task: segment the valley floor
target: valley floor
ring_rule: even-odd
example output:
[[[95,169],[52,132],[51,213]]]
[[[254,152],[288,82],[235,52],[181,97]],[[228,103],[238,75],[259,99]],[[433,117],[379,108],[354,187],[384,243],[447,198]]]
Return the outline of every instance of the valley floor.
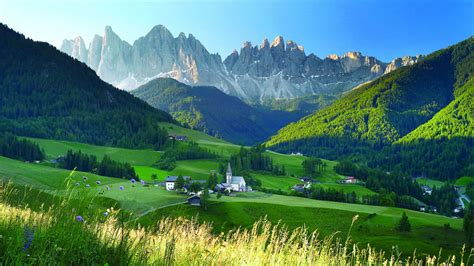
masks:
[[[367,244],[390,253],[395,249],[404,256],[410,256],[415,249],[418,255],[437,254],[441,248],[443,254],[459,254],[463,240],[462,220],[431,214],[389,207],[373,206],[316,200],[298,197],[266,194],[261,192],[239,193],[233,196],[224,196],[218,199],[212,194],[209,209],[205,211],[185,204],[187,196],[173,191],[166,191],[163,187],[155,186],[154,182],[162,181],[168,175],[192,175],[194,179],[206,179],[209,175],[209,170],[217,170],[218,162],[208,160],[179,161],[176,169],[170,172],[157,169],[153,165],[161,156],[161,152],[145,150],[133,150],[96,146],[78,143],[51,140],[31,139],[39,144],[45,151],[49,160],[66,153],[68,149],[78,150],[101,157],[106,154],[115,160],[131,163],[141,178],[147,181],[148,185],[134,184],[127,180],[99,176],[89,173],[75,172],[68,181],[69,171],[51,167],[49,162],[41,163],[27,163],[0,157],[0,178],[18,185],[27,185],[44,192],[55,194],[65,189],[67,182],[79,183],[77,189],[104,199],[98,205],[105,210],[113,203],[133,216],[132,220],[149,227],[165,217],[195,217],[201,222],[212,222],[214,232],[225,232],[239,227],[250,228],[254,222],[264,217],[272,223],[280,223],[292,229],[303,225],[310,231],[316,230],[323,236],[328,236],[336,232],[338,237],[345,238],[354,216],[359,215],[350,234],[354,242],[363,247]],[[358,185],[342,185],[335,182],[342,178],[332,168],[335,162],[326,161],[330,167],[318,185],[328,187],[343,187],[348,191],[356,191],[359,195],[376,193]],[[291,186],[301,182],[295,177],[277,177],[266,174],[255,174],[255,177],[261,180],[264,187],[289,191]],[[301,164],[305,157],[285,155],[269,152],[275,162],[285,164],[289,173],[299,177],[302,173]],[[219,150],[224,154],[229,154],[239,150],[238,146],[210,139],[200,139],[201,144]],[[409,233],[400,233],[393,229],[404,211],[408,214],[413,231]],[[87,176],[90,188],[85,187],[82,176]],[[150,176],[157,173],[158,179],[153,181]],[[96,184],[97,179],[101,184]],[[123,190],[118,189],[123,185]]]

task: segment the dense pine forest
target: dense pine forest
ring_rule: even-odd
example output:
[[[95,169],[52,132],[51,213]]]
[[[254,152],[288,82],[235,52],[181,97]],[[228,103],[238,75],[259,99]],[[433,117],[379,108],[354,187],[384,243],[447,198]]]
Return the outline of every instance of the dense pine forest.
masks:
[[[0,156],[4,156],[9,158],[26,161],[36,161],[43,160],[45,157],[44,153],[37,144],[27,140],[23,139],[19,139],[13,135],[8,133],[0,134]]]

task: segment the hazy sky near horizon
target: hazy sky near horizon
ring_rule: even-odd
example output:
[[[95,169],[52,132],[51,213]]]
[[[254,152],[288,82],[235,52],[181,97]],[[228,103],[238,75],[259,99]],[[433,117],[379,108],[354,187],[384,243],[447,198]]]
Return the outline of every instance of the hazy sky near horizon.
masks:
[[[472,0],[448,0],[444,1],[428,0],[361,0],[357,1],[341,0],[321,0],[317,1],[293,0],[267,0],[257,1],[245,0],[233,1],[229,0],[183,1],[123,1],[102,0],[94,1],[86,0],[80,1],[56,0],[52,1],[34,0],[0,0],[0,22],[1,22],[35,40],[46,41],[59,47],[64,38],[71,39],[79,35],[83,36],[87,47],[94,34],[102,35],[106,25],[110,25],[120,37],[131,44],[138,38],[145,35],[155,25],[162,24],[176,36],[181,32],[191,33],[204,44],[211,53],[218,53],[224,58],[235,49],[239,50],[245,40],[249,40],[254,45],[259,45],[265,36],[270,40],[281,34],[286,40],[290,39],[305,47],[306,54],[313,53],[321,57],[331,54],[341,54],[351,51],[360,51],[364,54],[375,56],[384,61],[389,61],[394,57],[406,55],[426,54],[460,41],[473,35],[474,22],[473,17],[474,9]]]

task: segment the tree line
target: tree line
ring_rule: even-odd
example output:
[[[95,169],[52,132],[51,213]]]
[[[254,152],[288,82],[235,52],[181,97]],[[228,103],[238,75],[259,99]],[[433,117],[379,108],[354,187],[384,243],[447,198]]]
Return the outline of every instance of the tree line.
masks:
[[[264,154],[265,150],[264,146],[258,145],[248,149],[243,147],[241,147],[238,153],[231,155],[229,161],[231,165],[234,174],[244,175],[250,171],[260,171],[269,172],[275,175],[281,176],[286,175],[286,169],[284,165],[278,165],[274,163],[270,156]],[[219,171],[221,174],[225,174],[227,167],[227,163],[222,162],[219,167]]]
[[[157,167],[163,170],[173,170],[176,166],[176,161],[181,160],[207,159],[213,159],[218,157],[218,155],[208,149],[201,147],[195,142],[190,142],[188,143],[175,143],[167,148],[162,155],[159,161],[156,163]]]
[[[15,136],[9,133],[0,134],[0,156],[2,156],[18,160],[29,161],[42,161],[45,157],[44,150],[40,149],[39,145],[28,140],[24,139],[19,139]]]
[[[89,172],[104,176],[131,179],[139,179],[133,167],[128,163],[124,163],[112,160],[108,155],[105,155],[99,163],[96,156],[83,153],[79,151],[68,150],[65,156],[59,160],[58,166],[62,168],[71,170],[75,168],[80,171]]]

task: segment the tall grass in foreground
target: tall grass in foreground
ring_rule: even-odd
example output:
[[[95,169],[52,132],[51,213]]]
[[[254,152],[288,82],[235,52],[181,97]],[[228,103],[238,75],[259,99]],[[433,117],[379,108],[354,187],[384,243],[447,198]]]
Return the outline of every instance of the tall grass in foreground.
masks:
[[[176,219],[165,219],[158,222],[156,226],[150,229],[125,227],[121,212],[111,209],[99,209],[91,203],[90,197],[82,197],[82,200],[72,200],[83,193],[72,189],[61,197],[56,197],[55,202],[48,207],[38,208],[35,212],[25,205],[18,204],[18,189],[8,185],[0,185],[0,265],[41,264],[47,265],[64,264],[78,264],[91,265],[96,264],[123,265],[127,264],[138,265],[152,264],[161,265],[374,265],[378,264],[391,265],[397,264],[412,265],[436,265],[443,263],[454,265],[462,264],[463,257],[451,257],[441,262],[435,255],[417,259],[408,258],[401,260],[397,256],[377,251],[371,247],[359,248],[350,242],[349,236],[339,241],[334,235],[320,240],[316,232],[308,232],[304,227],[291,231],[280,225],[273,225],[264,219],[255,223],[251,230],[244,229],[232,231],[226,234],[213,235],[209,224],[198,224],[196,220]],[[358,218],[354,216],[353,223]]]

